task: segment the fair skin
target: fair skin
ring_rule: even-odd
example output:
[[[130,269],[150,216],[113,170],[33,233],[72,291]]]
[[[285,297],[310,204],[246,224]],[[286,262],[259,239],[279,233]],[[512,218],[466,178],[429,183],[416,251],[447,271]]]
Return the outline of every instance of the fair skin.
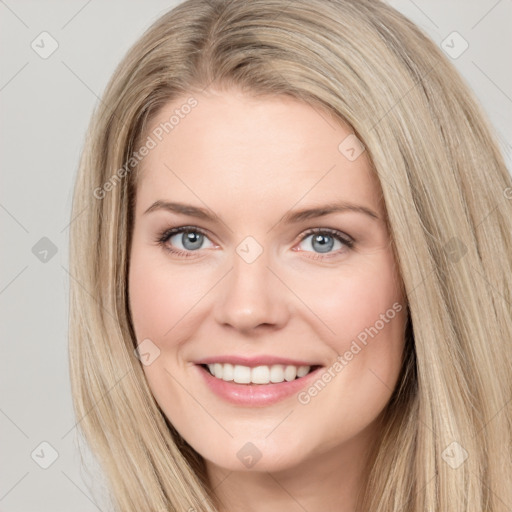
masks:
[[[257,512],[319,510],[353,511],[365,474],[364,462],[378,433],[377,419],[389,400],[399,375],[406,319],[405,301],[390,243],[378,179],[371,173],[366,151],[352,162],[337,147],[352,131],[322,111],[288,97],[252,98],[237,91],[211,92],[194,95],[198,102],[144,159],[137,189],[129,277],[130,307],[138,344],[148,338],[160,351],[158,358],[143,368],[150,387],[164,413],[186,441],[205,459],[208,475],[224,512],[245,511]],[[268,406],[236,406],[215,394],[204,382],[194,361],[215,355],[271,355],[318,362],[327,369],[332,366],[339,354],[345,354],[363,330],[375,324],[396,303],[402,306],[378,331],[326,386],[307,403],[300,403],[296,394]],[[369,209],[379,218],[351,209],[288,223],[285,214],[342,201]],[[220,220],[211,220],[158,208],[144,214],[157,200],[189,204],[213,212]],[[182,226],[198,227],[207,234],[191,245],[184,234],[174,234],[160,245],[156,241],[167,229]],[[238,245],[250,235],[264,251],[250,264],[236,252]],[[148,134],[187,101],[188,95],[165,105],[152,121]],[[335,230],[355,241],[351,247],[324,231],[324,245],[305,233],[314,227]],[[236,454],[250,441],[262,456],[254,466],[246,468]],[[165,247],[188,253],[188,257],[170,253]]]

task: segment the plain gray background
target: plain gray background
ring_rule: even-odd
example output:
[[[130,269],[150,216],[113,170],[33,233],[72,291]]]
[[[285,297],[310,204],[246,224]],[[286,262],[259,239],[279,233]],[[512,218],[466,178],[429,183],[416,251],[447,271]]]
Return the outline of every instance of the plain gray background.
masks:
[[[68,241],[72,188],[84,135],[93,109],[115,67],[126,51],[152,22],[179,2],[166,0],[134,1],[67,0],[33,1],[0,0],[0,76],[2,183],[0,190],[0,218],[2,225],[2,260],[0,279],[0,309],[2,316],[2,338],[0,418],[2,457],[0,488],[0,512],[106,511],[99,476],[94,477],[93,491],[87,487],[90,479],[81,467],[70,393],[67,355],[68,271]],[[389,2],[424,29],[438,45],[451,45],[452,60],[477,95],[495,127],[510,170],[512,143],[512,73],[510,67],[512,0],[433,1],[421,0],[394,0]],[[59,46],[50,56],[44,55],[54,44]]]

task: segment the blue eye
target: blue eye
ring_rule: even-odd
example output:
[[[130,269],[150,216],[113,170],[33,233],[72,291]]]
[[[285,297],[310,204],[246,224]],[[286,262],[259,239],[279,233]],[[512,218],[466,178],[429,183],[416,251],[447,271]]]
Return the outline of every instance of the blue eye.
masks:
[[[302,245],[307,239],[311,239],[307,244],[312,250],[318,254],[323,254],[330,253],[333,249],[337,242],[339,246],[335,252],[339,252],[340,249],[348,248],[352,248],[354,244],[353,240],[339,231],[325,228],[316,228],[306,233],[301,240]],[[308,250],[303,248],[300,250]]]
[[[185,226],[183,227],[175,228],[165,231],[158,240],[168,251],[185,257],[190,256],[189,252],[194,252],[202,248],[203,242],[208,239],[203,231],[192,226]],[[173,247],[169,247],[169,242],[171,242],[173,238],[177,239],[170,244]],[[210,241],[210,247],[214,247]],[[177,246],[177,249],[171,248]],[[181,243],[181,249],[179,246]]]
[[[185,250],[193,251],[197,249],[200,249],[203,243],[206,238],[204,234],[194,231],[186,231],[176,234],[170,237],[169,238],[169,242],[173,238],[177,238],[177,242],[180,242]],[[172,244],[175,245],[175,243]]]

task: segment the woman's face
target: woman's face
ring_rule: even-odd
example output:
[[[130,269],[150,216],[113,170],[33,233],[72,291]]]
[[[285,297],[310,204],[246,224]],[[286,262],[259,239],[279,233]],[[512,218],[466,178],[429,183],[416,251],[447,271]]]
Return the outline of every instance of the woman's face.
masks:
[[[163,412],[186,441],[205,458],[208,466],[236,470],[276,471],[295,468],[319,458],[326,461],[332,454],[351,462],[375,436],[376,419],[387,403],[398,379],[404,343],[406,308],[384,218],[385,211],[377,179],[372,175],[366,153],[349,130],[324,112],[288,97],[255,99],[234,91],[187,96],[166,105],[149,126],[138,185],[129,277],[130,308],[143,366],[150,388]],[[170,229],[184,227],[189,231],[169,233]],[[209,374],[208,362],[217,376]]]

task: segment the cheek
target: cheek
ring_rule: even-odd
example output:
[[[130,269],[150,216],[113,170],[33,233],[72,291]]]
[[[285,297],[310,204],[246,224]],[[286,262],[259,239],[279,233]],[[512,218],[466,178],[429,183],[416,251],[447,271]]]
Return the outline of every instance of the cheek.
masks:
[[[347,342],[359,336],[363,339],[365,330],[375,325],[380,332],[390,333],[392,324],[397,325],[398,331],[402,327],[398,312],[405,309],[405,300],[400,287],[399,275],[395,268],[391,251],[384,250],[365,259],[361,257],[355,265],[340,266],[338,272],[315,273],[310,279],[297,282],[296,288],[310,308],[313,314],[322,322],[326,340],[330,340],[332,345],[344,350]],[[385,328],[382,322],[384,318]]]
[[[137,344],[147,339],[151,340],[152,354],[159,354],[151,363],[143,366],[148,383],[157,401],[166,412],[167,416],[171,417],[167,408],[168,404],[173,404],[173,411],[187,410],[186,395],[180,394],[180,388],[172,378],[185,370],[180,350],[182,342],[186,341],[194,331],[195,320],[194,315],[194,306],[208,290],[208,284],[195,274],[193,280],[183,266],[169,264],[163,251],[134,245],[130,256],[129,287],[130,308]]]
[[[183,267],[169,265],[158,251],[146,251],[135,248],[132,252],[130,265],[129,282],[130,305],[134,327],[138,342],[145,338],[153,338],[161,343],[165,339],[170,339],[180,329],[174,329],[200,299],[208,288],[201,276],[194,275],[194,279],[190,279],[189,275]]]
[[[319,327],[318,334],[322,333],[322,340],[332,348],[332,370],[333,380],[353,397],[358,397],[369,402],[375,399],[373,406],[378,408],[386,401],[397,380],[401,365],[404,342],[404,332],[407,318],[405,298],[400,287],[399,276],[394,266],[394,260],[390,251],[383,251],[366,260],[360,259],[357,265],[340,267],[340,273],[335,276],[326,272],[324,277],[317,273],[314,280],[304,284],[301,292],[313,314],[317,317],[316,323]]]

